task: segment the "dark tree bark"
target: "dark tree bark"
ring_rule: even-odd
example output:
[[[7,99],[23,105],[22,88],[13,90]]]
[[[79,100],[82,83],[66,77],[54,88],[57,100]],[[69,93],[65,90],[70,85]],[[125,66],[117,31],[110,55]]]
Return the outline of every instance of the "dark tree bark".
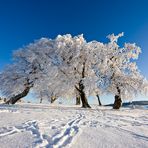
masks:
[[[115,99],[113,107],[113,109],[119,109],[121,106],[122,105],[121,94],[120,88],[117,86],[117,89],[118,95],[115,95]]]
[[[91,108],[89,104],[88,103],[84,90],[84,86],[82,80],[79,82],[79,89],[76,85],[75,88],[79,91],[80,99],[81,97],[82,107],[85,108]]]
[[[41,104],[43,100],[42,93],[40,93],[40,102]]]
[[[113,107],[113,109],[119,109],[120,108],[122,104],[121,95],[121,91],[118,85],[117,84],[116,90],[117,88],[117,95],[115,95],[115,99]],[[113,73],[112,77],[111,75],[111,80],[115,79],[114,76],[115,78],[115,73]],[[112,58],[114,58],[113,56]]]
[[[101,103],[99,95],[97,94],[96,96],[98,99],[99,106],[102,106],[102,103]]]
[[[80,94],[82,103],[82,107],[85,108],[91,108],[90,105],[89,105],[85,94],[84,91],[81,91]]]
[[[85,78],[85,60],[82,65],[82,68],[81,79],[78,84],[78,86],[75,85],[76,90],[80,93],[79,94],[82,104],[82,107],[85,108],[91,108],[89,104],[88,105],[87,97],[86,97],[84,89],[85,87],[83,83],[83,79]]]
[[[52,96],[51,99],[51,105],[55,100],[59,99],[55,96]]]
[[[43,100],[41,96],[40,101],[41,104]]]
[[[80,105],[80,96],[76,96],[76,105]]]
[[[24,85],[25,89],[23,90],[24,91],[19,94],[10,98],[7,102],[6,100],[6,104],[14,104],[22,98],[28,95],[28,94],[30,90],[33,86],[33,81],[31,82],[30,83],[28,78],[27,77],[26,82]]]
[[[14,104],[19,100],[24,97],[27,96],[28,92],[29,93],[31,87],[26,87],[23,92],[11,98],[9,98],[11,99],[7,101],[6,104]]]

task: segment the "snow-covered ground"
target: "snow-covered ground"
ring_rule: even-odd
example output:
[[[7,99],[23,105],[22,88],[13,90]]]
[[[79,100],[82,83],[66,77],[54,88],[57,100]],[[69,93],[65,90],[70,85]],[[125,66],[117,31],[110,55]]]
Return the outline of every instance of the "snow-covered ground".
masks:
[[[41,147],[54,148],[66,147],[77,148],[148,148],[148,110],[140,108],[141,109],[131,108],[122,108],[118,111],[111,109],[111,107],[103,107],[93,106],[92,109],[83,109],[79,107],[75,106],[59,106],[39,104],[20,104],[11,106],[0,105],[0,148],[32,148],[36,147],[41,148]]]

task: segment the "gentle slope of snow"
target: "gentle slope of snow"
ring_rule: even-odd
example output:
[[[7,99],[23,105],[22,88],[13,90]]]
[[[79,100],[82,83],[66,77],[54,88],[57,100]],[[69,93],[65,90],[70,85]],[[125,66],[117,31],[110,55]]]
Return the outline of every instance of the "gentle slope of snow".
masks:
[[[25,148],[36,147],[40,148],[43,147],[56,148],[63,147],[82,148],[86,147],[87,148],[123,148],[147,148],[148,144],[148,110],[140,109],[121,108],[119,111],[112,110],[111,107],[103,107],[93,106],[92,109],[83,109],[79,107],[73,106],[54,106],[35,104],[20,104],[18,105],[9,106],[5,105],[0,105],[0,148],[19,148],[17,147]]]

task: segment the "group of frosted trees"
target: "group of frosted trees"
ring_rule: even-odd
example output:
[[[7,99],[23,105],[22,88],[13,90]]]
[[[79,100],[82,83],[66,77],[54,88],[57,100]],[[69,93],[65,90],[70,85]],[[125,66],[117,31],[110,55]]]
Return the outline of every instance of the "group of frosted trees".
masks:
[[[42,38],[20,49],[15,51],[13,56],[14,60],[13,64],[7,66],[0,74],[0,90],[3,95],[7,97],[7,104],[15,104],[19,100],[27,95],[31,90],[39,97],[43,99],[47,99],[52,102],[60,97],[65,98],[76,98],[78,105],[81,99],[82,107],[91,108],[87,100],[88,96],[96,96],[98,97],[103,94],[111,94],[115,96],[115,99],[113,107],[115,109],[119,109],[122,103],[122,99],[130,99],[134,98],[138,94],[146,94],[147,90],[147,82],[145,78],[141,75],[136,64],[134,60],[137,59],[141,50],[136,44],[126,43],[121,47],[117,44],[118,38],[123,36],[123,33],[116,36],[113,34],[108,36],[110,42],[106,43],[103,43],[96,41],[87,42],[82,35],[75,36],[73,37],[69,34],[63,35],[59,35],[54,39]]]

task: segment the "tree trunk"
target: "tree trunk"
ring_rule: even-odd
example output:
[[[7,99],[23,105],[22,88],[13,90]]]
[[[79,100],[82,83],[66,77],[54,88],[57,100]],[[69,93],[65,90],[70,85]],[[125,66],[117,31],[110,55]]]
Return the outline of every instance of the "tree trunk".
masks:
[[[59,99],[55,96],[52,96],[51,99],[51,105],[55,100]]]
[[[88,103],[84,90],[84,86],[82,80],[79,82],[79,89],[76,85],[75,88],[79,91],[80,99],[81,97],[82,107],[85,108],[91,108],[89,104]]]
[[[120,91],[119,87],[117,87],[118,95],[115,95],[115,99],[113,107],[113,109],[119,109],[121,107],[122,103]]]
[[[80,95],[82,103],[82,107],[85,108],[91,108],[90,105],[89,105],[85,94],[83,90],[82,92],[81,90]]]
[[[80,105],[80,96],[76,96],[76,105]]]
[[[101,103],[99,95],[97,94],[96,96],[98,99],[99,106],[102,106],[102,103]]]
[[[7,101],[6,104],[14,104],[19,100],[24,97],[27,96],[28,92],[29,94],[30,88],[31,87],[26,87],[24,91],[21,93],[11,98],[9,98],[11,99]]]
[[[83,83],[83,80],[85,77],[85,62],[84,60],[82,67],[83,65],[82,70],[82,76],[81,77],[82,79],[80,80],[78,85],[80,85],[78,87],[75,85],[76,90],[79,92],[79,95],[81,99],[83,109],[84,108],[91,108],[89,104],[88,103],[84,90],[85,87]]]
[[[40,101],[41,104],[43,100],[41,96]]]
[[[115,94],[115,99],[113,107],[113,109],[119,109],[121,107],[122,101],[120,96],[116,95]]]

